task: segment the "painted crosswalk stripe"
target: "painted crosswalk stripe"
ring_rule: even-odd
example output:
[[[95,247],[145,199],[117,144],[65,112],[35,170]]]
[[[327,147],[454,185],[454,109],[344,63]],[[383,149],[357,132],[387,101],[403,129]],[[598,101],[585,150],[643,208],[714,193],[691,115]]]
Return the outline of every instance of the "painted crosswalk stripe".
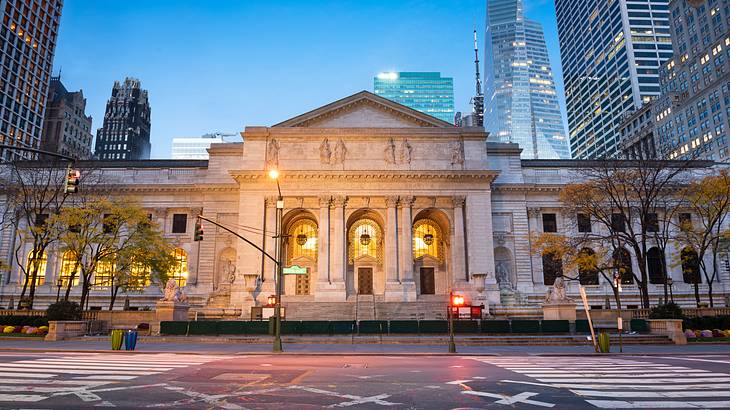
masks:
[[[583,396],[600,397],[625,398],[689,398],[696,397],[703,398],[726,397],[730,397],[730,391],[726,390],[724,391],[663,391],[659,392],[655,391],[605,391],[583,390],[571,389],[572,392]]]
[[[21,367],[7,367],[3,365],[2,371],[9,375],[11,372],[28,373],[32,373],[34,372],[48,374],[46,373],[75,374],[84,374],[88,375],[95,374],[112,374],[129,375],[140,376],[157,374],[156,372],[144,371],[111,370],[107,369],[90,370],[84,369],[66,369],[43,367],[44,368]]]
[[[94,361],[92,362],[74,359],[73,360],[63,359],[43,359],[39,360],[31,360],[19,361],[15,363],[36,363],[59,364],[67,364],[82,365],[86,364],[91,365],[109,365],[129,367],[177,367],[181,368],[189,366],[189,364],[171,363],[156,363],[127,361],[123,362],[119,361]]]
[[[63,369],[106,370],[112,369],[115,370],[144,371],[154,370],[161,371],[173,370],[173,367],[132,367],[112,365],[97,364],[81,364],[77,365],[62,363],[56,364],[25,362],[16,362],[11,364],[3,364],[2,367],[9,368],[43,368],[47,369],[51,366],[55,369]]]
[[[696,378],[663,378],[638,380],[618,378],[602,378],[600,382],[621,384],[622,383],[653,384],[676,383],[705,382],[730,382],[730,377],[703,378],[700,377]],[[569,383],[576,383],[577,387],[581,383],[589,382],[589,380],[582,378],[538,378],[536,379],[542,382]]]
[[[30,373],[12,372],[8,372],[0,371],[0,377],[9,377],[32,378],[52,378],[56,376],[55,374],[51,373]]]
[[[37,402],[45,399],[46,397],[42,395],[34,395],[12,394],[0,394],[0,402]]]
[[[628,409],[647,408],[651,409],[656,408],[701,408],[705,409],[716,408],[730,408],[730,401],[632,401],[619,401],[615,400],[611,401],[605,400],[585,400],[589,403],[597,407],[607,409]]]

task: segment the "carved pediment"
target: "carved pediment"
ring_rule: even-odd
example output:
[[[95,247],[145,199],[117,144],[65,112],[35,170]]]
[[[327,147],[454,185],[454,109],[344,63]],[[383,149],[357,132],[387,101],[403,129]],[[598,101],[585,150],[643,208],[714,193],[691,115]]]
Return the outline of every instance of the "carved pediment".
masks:
[[[275,125],[273,127],[343,128],[396,128],[419,127],[454,127],[451,124],[366,91],[358,93],[326,105],[301,115]]]

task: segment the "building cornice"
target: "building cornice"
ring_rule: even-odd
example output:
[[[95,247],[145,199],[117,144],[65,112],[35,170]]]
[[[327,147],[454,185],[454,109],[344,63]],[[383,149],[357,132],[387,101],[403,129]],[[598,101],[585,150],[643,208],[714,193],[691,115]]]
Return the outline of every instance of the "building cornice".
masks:
[[[552,184],[542,184],[524,183],[518,184],[512,183],[514,184],[493,184],[492,189],[493,192],[554,192],[558,192],[566,185]]]
[[[308,180],[379,180],[384,181],[435,180],[450,180],[481,181],[491,183],[499,175],[499,171],[464,170],[460,171],[406,170],[354,170],[352,171],[288,171],[280,176],[283,181]],[[263,171],[254,170],[230,170],[230,175],[239,183],[254,182],[268,178]]]

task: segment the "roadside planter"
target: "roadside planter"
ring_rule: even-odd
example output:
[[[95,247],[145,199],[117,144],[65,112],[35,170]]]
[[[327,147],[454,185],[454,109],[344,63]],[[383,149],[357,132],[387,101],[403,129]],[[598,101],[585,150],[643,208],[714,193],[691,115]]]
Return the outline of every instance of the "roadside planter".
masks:
[[[609,353],[610,351],[610,337],[608,333],[607,333],[605,329],[601,329],[599,334],[598,339],[599,348],[601,353]]]
[[[135,330],[127,330],[124,334],[124,340],[125,350],[135,350],[138,334],[139,333]]]
[[[121,348],[124,336],[124,330],[120,329],[115,329],[110,332],[111,346],[112,350],[120,350]]]

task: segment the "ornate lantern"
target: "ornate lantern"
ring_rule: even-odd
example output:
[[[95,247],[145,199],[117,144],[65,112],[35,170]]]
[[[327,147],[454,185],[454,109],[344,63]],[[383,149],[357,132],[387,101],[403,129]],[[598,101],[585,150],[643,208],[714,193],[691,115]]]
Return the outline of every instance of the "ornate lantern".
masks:
[[[267,300],[268,306],[272,306],[276,305],[276,296],[274,295],[272,295],[267,298]]]
[[[296,243],[300,246],[304,246],[308,240],[307,235],[301,233],[296,236]]]
[[[423,236],[423,240],[424,242],[427,246],[431,246],[433,244],[434,240],[434,235],[430,233],[428,233]]]
[[[367,233],[363,233],[362,235],[361,233],[360,240],[359,238],[361,244],[365,246],[369,245],[371,238],[369,234]]]

